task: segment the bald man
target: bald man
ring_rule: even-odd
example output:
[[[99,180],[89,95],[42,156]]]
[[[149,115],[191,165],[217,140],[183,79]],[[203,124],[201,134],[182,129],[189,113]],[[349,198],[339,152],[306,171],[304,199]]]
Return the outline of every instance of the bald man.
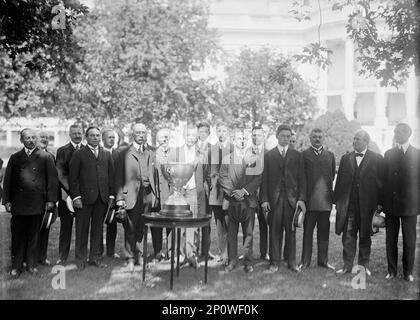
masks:
[[[336,272],[339,274],[351,273],[356,252],[357,238],[359,235],[359,248],[358,265],[365,267],[366,275],[370,276],[369,264],[371,248],[372,222],[374,212],[381,207],[383,200],[383,160],[382,156],[368,149],[368,145],[370,141],[369,135],[365,130],[360,130],[354,135],[353,145],[354,151],[343,156],[340,162],[334,193],[334,202],[336,205],[336,235],[342,235],[343,253],[344,266]]]
[[[415,259],[417,214],[418,216],[420,212],[420,203],[419,199],[420,189],[420,150],[410,145],[409,140],[413,130],[405,123],[399,123],[394,130],[394,136],[395,146],[386,152],[384,157],[385,161],[384,207],[383,210],[386,215],[386,247],[388,266],[388,273],[385,278],[389,280],[397,276],[398,254],[398,240],[400,224],[402,228],[403,242],[403,252],[402,256],[403,276],[406,281],[413,282],[414,280],[413,271]]]
[[[24,261],[26,260],[28,272],[35,275],[38,271],[36,267],[37,259],[37,248],[38,242],[40,221],[43,213],[47,210],[53,209],[55,203],[58,199],[58,178],[52,157],[48,154],[37,147],[37,136],[34,130],[28,129],[21,130],[20,139],[25,148],[15,153],[10,157],[5,174],[3,203],[6,207],[6,211],[12,214],[11,224],[12,242],[12,264],[11,277],[18,277],[22,270]]]
[[[140,249],[135,243],[142,241],[143,235],[144,221],[142,217],[143,214],[149,212],[158,205],[158,201],[155,177],[155,150],[150,148],[147,144],[147,135],[148,131],[145,125],[141,123],[134,123],[131,128],[133,140],[132,144],[120,152],[115,163],[116,170],[115,177],[116,202],[117,206],[124,207],[127,212],[127,219],[123,224],[125,232],[125,249],[127,261],[127,266],[130,272],[134,271],[134,265],[141,263]],[[162,228],[152,228],[151,231],[155,256],[160,252],[162,245]]]

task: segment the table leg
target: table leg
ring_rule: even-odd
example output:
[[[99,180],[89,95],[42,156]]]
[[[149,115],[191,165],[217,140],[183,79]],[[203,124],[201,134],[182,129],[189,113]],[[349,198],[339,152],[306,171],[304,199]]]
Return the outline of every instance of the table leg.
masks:
[[[146,224],[144,227],[143,250],[143,283],[145,280],[146,270],[147,248],[147,241],[148,227]]]
[[[208,259],[209,253],[208,255],[209,247],[210,246],[205,245],[205,249],[206,248],[204,253],[205,257],[205,279],[204,283],[207,284],[207,280],[208,264]],[[207,232],[207,229],[203,229],[202,232]],[[206,240],[207,242],[207,239]]]
[[[181,233],[181,229],[179,228],[175,229],[177,230],[177,277],[179,277],[180,269],[180,243]]]
[[[174,262],[175,250],[174,246],[175,242],[175,236],[176,228],[172,228],[171,236],[172,244],[171,261],[171,266],[170,283],[170,288],[172,291],[173,287],[173,280]]]

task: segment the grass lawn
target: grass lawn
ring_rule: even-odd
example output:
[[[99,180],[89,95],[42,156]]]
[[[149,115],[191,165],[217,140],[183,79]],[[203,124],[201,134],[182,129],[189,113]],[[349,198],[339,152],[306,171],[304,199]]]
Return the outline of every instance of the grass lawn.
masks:
[[[17,280],[11,280],[8,273],[10,269],[10,215],[4,212],[0,214],[0,276],[1,282],[0,299],[155,299],[159,300],[176,299],[303,299],[419,299],[420,257],[420,232],[418,232],[415,278],[415,283],[409,283],[399,278],[388,282],[384,278],[386,274],[385,233],[383,229],[372,238],[371,268],[372,276],[367,278],[366,290],[354,290],[351,285],[352,275],[337,276],[332,272],[316,267],[316,244],[314,248],[312,264],[311,268],[298,274],[290,271],[283,265],[276,274],[269,274],[265,272],[268,266],[266,261],[256,260],[254,273],[245,274],[241,265],[231,273],[225,274],[220,266],[213,261],[209,262],[208,284],[204,285],[204,269],[203,265],[197,270],[187,267],[181,269],[179,278],[175,277],[173,291],[169,291],[170,263],[149,264],[145,283],[141,282],[142,268],[138,266],[134,273],[130,273],[125,270],[123,259],[113,259],[105,257],[104,262],[109,266],[104,269],[89,266],[84,271],[70,270],[66,271],[66,289],[52,289],[52,280],[55,275],[51,273],[52,267],[39,267],[40,272],[36,277],[24,272]],[[331,229],[329,255],[330,263],[340,268],[342,264],[341,256],[342,252],[341,237],[334,235],[332,223]],[[48,257],[54,263],[58,257],[58,237],[60,224],[59,219],[52,227],[50,234]],[[259,258],[259,246],[258,223],[257,218],[254,233],[254,256]],[[122,255],[123,237],[123,228],[118,224],[117,251]],[[299,261],[301,250],[302,230],[297,230],[297,252]],[[216,252],[215,226],[212,219],[212,252]],[[74,231],[70,257],[74,259]],[[399,267],[401,271],[401,242],[400,238],[400,248]],[[148,242],[151,253],[151,238]],[[238,243],[243,243],[240,235]],[[241,245],[238,250],[241,254]]]

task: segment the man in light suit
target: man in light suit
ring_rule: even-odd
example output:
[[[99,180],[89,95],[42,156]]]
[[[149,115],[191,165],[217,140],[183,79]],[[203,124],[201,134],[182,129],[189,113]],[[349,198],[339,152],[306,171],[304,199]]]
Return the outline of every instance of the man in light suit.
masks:
[[[285,231],[286,235],[285,239],[288,250],[286,254],[288,266],[294,273],[300,271],[296,264],[296,232],[292,227],[294,213],[298,206],[304,213],[306,210],[305,204],[306,196],[306,177],[305,177],[303,156],[297,151],[289,148],[290,139],[292,132],[291,128],[287,124],[282,124],[277,129],[278,146],[267,152],[264,158],[264,167],[261,188],[261,196],[262,208],[266,214],[269,227],[270,249],[270,265],[269,269],[272,273],[278,271],[278,267],[281,259],[281,254],[283,231]]]
[[[369,264],[371,247],[372,221],[374,213],[383,200],[383,160],[382,156],[368,149],[368,145],[370,141],[369,135],[365,130],[360,130],[354,135],[353,145],[354,151],[343,156],[340,162],[334,193],[334,199],[336,206],[336,220],[335,231],[338,236],[342,233],[343,253],[344,266],[335,273],[340,274],[351,273],[356,252],[357,236],[359,233],[359,248],[358,265],[365,267],[366,275],[370,276]]]
[[[197,145],[198,136],[197,127],[189,125],[186,129],[186,141],[184,145],[170,150],[168,160],[170,162],[190,163],[194,165],[194,171],[192,176],[184,187],[183,185],[185,201],[190,205],[190,209],[194,215],[202,216],[207,214],[208,206],[207,206],[205,190],[204,186],[209,169],[207,163],[207,156]],[[186,228],[185,233],[185,243],[182,252],[186,262],[195,268],[199,267],[197,254],[198,230],[191,228]]]
[[[114,205],[114,169],[111,154],[98,145],[101,138],[100,128],[92,126],[86,130],[86,135],[87,146],[75,151],[70,161],[69,169],[69,177],[70,195],[73,201],[73,206],[75,210],[76,226],[76,242],[75,249],[77,265],[80,271],[85,268],[88,255],[87,249],[90,227],[90,241],[89,264],[101,268],[108,267],[101,262],[101,242],[103,238],[103,222],[108,207]]]
[[[68,258],[70,249],[73,225],[74,215],[67,206],[66,201],[70,194],[70,190],[68,178],[69,174],[69,164],[73,154],[77,150],[83,147],[82,141],[83,137],[83,130],[80,124],[74,124],[70,126],[69,131],[70,142],[63,146],[58,148],[56,156],[56,165],[60,187],[58,206],[58,215],[60,219],[59,251],[59,257],[56,264],[65,264]]]
[[[409,144],[409,139],[412,133],[411,127],[404,123],[399,123],[394,130],[394,139],[397,145],[386,152],[384,157],[385,165],[384,199],[383,210],[386,215],[386,247],[388,266],[388,273],[385,279],[389,280],[397,276],[398,252],[398,239],[400,223],[402,227],[403,243],[403,253],[402,257],[403,269],[403,276],[406,281],[413,282],[414,280],[413,271],[415,259],[417,215],[420,215],[420,151]]]
[[[210,209],[213,214],[215,219],[218,239],[218,245],[220,257],[217,261],[227,265],[228,258],[227,251],[227,237],[228,219],[227,210],[223,208],[223,204],[224,200],[223,191],[218,183],[220,166],[223,158],[234,151],[234,146],[229,141],[229,133],[227,125],[219,121],[216,126],[216,132],[219,141],[211,147],[210,152],[211,152],[210,159],[210,186],[209,201]]]
[[[220,169],[218,182],[224,191],[224,197],[229,201],[228,214],[229,223],[228,226],[228,247],[229,263],[224,271],[230,272],[235,268],[238,260],[237,253],[237,236],[240,223],[244,234],[244,260],[245,264],[244,269],[247,273],[253,272],[253,232],[255,217],[255,210],[258,204],[257,191],[261,183],[262,166],[258,165],[259,173],[250,167],[259,160],[261,160],[260,155],[254,154],[249,149],[246,155],[245,144],[245,136],[243,130],[237,129],[234,136],[235,149],[234,152],[224,157]]]
[[[15,153],[10,158],[6,170],[4,180],[4,189],[3,204],[5,205],[6,211],[12,214],[11,224],[12,242],[12,265],[11,276],[15,278],[19,276],[22,270],[23,262],[26,261],[28,271],[32,274],[38,273],[36,266],[37,260],[39,229],[42,216],[46,210],[52,210],[57,199],[58,185],[57,173],[51,156],[37,147],[37,137],[33,129],[23,129],[20,135],[20,139],[25,148]]]
[[[157,181],[155,181],[155,153],[147,145],[147,129],[145,125],[141,123],[134,123],[132,126],[133,141],[131,145],[119,152],[116,164],[115,183],[117,206],[124,207],[127,211],[127,219],[123,224],[125,232],[125,248],[128,270],[132,272],[135,264],[141,264],[140,250],[136,243],[143,240],[144,225],[143,214],[149,212],[158,205]],[[161,251],[162,243],[162,228],[151,228],[154,253],[155,257]]]

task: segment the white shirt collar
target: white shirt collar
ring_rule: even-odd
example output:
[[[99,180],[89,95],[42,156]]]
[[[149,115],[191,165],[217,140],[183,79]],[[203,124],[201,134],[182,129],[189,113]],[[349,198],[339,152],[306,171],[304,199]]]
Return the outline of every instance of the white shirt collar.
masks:
[[[218,144],[219,142],[219,146],[223,147],[221,148],[226,148],[228,144],[229,141],[227,140],[226,139],[223,143],[219,141]]]
[[[31,155],[35,149],[36,148],[30,149],[29,149],[25,147],[24,146],[25,152],[27,155],[29,151],[29,155]]]
[[[86,145],[92,150],[98,150],[99,148],[99,146],[94,147],[88,144]]]
[[[284,146],[284,147],[278,144],[277,146],[280,153],[281,154],[284,149],[284,152],[287,153],[289,146],[289,145]]]
[[[141,146],[141,145],[137,143],[134,141],[133,140],[133,145],[136,150],[139,151],[139,149]],[[144,143],[142,146],[143,146],[143,151],[144,151],[146,147]]]
[[[109,152],[112,153],[113,148],[112,147],[110,148],[103,147],[104,150]]]
[[[81,143],[77,144],[72,141],[70,141],[70,142],[74,148],[75,149],[77,149],[77,146],[79,146],[79,150],[81,148],[82,144]]]
[[[410,145],[408,141],[406,143],[402,144],[397,144],[397,147],[400,148],[402,147],[404,152],[405,153],[406,153],[408,148]]]

